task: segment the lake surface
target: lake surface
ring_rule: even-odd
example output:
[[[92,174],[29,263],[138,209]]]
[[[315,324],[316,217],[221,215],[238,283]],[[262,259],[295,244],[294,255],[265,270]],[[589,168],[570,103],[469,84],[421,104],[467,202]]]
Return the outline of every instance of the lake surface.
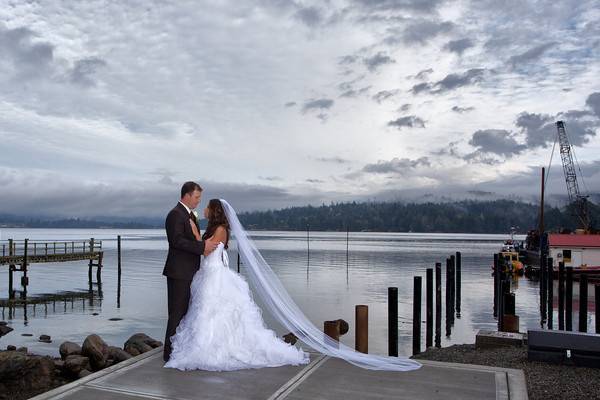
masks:
[[[508,235],[392,233],[349,233],[349,258],[346,254],[346,233],[310,232],[310,260],[308,256],[306,232],[253,232],[252,236],[264,257],[277,274],[292,297],[315,325],[322,329],[323,321],[341,318],[349,322],[350,330],[340,341],[354,348],[354,306],[360,304],[369,305],[369,353],[387,354],[387,287],[399,287],[399,352],[406,355],[411,354],[413,275],[423,276],[423,319],[425,319],[425,270],[438,262],[442,263],[442,282],[445,282],[445,259],[457,251],[462,252],[462,303],[460,319],[456,319],[450,337],[445,337],[445,327],[442,321],[442,346],[458,343],[473,343],[478,329],[495,329],[497,323],[493,317],[493,279],[490,271],[494,255]],[[88,270],[86,261],[30,265],[28,295],[32,299],[48,299],[45,303],[22,305],[15,309],[1,308],[1,317],[15,330],[0,339],[1,348],[7,345],[26,346],[35,353],[57,355],[59,344],[66,340],[81,343],[88,334],[97,333],[109,344],[119,346],[132,334],[141,331],[163,342],[167,314],[166,293],[166,279],[162,273],[168,245],[162,230],[62,229],[1,229],[0,239],[61,240],[84,240],[92,237],[103,242],[104,256],[101,293],[97,285],[88,286]],[[513,282],[521,329],[540,327],[538,281],[523,278]],[[120,302],[117,301],[117,234],[122,236],[122,276]],[[0,299],[6,300],[8,296],[8,267],[3,265],[0,269]],[[281,335],[287,333],[264,312],[265,322]],[[236,268],[235,240],[231,242],[229,253],[232,268]],[[41,333],[51,335],[53,343],[41,343],[36,340]],[[593,319],[590,313],[589,330],[594,331]],[[20,282],[20,274],[15,274],[16,281]],[[423,346],[425,325],[422,324]],[[574,327],[578,320],[575,312]],[[242,264],[241,273],[246,273]]]

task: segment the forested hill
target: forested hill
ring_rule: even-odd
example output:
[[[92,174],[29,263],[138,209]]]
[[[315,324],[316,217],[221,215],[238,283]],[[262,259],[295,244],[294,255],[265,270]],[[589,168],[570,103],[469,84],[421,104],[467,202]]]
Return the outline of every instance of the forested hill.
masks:
[[[508,200],[497,200],[493,201],[463,201],[448,203],[402,203],[398,202],[380,203],[338,203],[316,207],[310,206],[286,208],[280,210],[244,213],[239,216],[246,229],[269,230],[306,230],[308,224],[311,230],[345,231],[348,226],[351,231],[411,232],[452,232],[475,233],[508,233],[511,227],[517,227],[517,232],[522,233],[537,226],[539,209],[538,205]],[[577,228],[576,218],[567,210],[553,207],[545,207],[545,225],[547,230],[557,230],[561,228],[573,229]],[[600,220],[600,208],[590,203],[594,222]]]

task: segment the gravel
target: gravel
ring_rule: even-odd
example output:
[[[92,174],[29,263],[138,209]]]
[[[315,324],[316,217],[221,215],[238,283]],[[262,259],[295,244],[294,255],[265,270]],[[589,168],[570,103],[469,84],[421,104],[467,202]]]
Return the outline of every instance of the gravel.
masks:
[[[528,361],[526,348],[507,347],[481,350],[476,350],[475,344],[455,345],[440,349],[432,348],[412,358],[419,359],[424,359],[436,361],[473,364],[506,368],[523,369],[526,378],[529,400],[569,399],[571,400],[580,399],[584,400],[600,399],[600,369],[587,368]]]

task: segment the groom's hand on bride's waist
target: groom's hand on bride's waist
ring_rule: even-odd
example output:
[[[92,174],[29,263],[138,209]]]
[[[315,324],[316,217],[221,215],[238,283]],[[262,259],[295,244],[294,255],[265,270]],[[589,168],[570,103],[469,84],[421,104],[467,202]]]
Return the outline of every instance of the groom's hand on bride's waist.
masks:
[[[207,239],[204,242],[204,256],[206,256],[210,254],[211,252],[215,250],[218,245],[218,242],[214,239],[212,237]]]

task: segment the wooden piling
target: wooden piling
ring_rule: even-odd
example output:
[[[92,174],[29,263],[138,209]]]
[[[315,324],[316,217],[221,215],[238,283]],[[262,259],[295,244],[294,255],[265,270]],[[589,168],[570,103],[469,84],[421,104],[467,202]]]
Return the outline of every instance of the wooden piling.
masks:
[[[587,313],[588,309],[587,305],[588,301],[588,278],[586,274],[581,274],[579,282],[580,287],[579,290],[579,306],[580,304],[579,313],[579,332],[587,332]]]
[[[239,250],[238,248],[237,261],[237,271],[239,275],[240,272],[240,263],[241,265]]]
[[[566,277],[565,300],[565,329],[568,331],[572,331],[572,316],[573,312],[572,308],[573,290],[573,267],[566,267]]]
[[[547,259],[547,297],[547,328],[551,330],[553,329],[553,260],[550,256]]]
[[[462,263],[462,257],[461,252],[457,251],[455,261],[456,259],[455,269],[456,283],[455,288],[456,286],[456,310],[457,318],[460,318],[461,310],[461,295]]]
[[[337,342],[338,348],[339,346],[339,335],[340,337],[339,322],[337,321],[324,321],[324,333],[332,339]]]
[[[450,265],[450,260],[448,257],[446,260],[446,277],[445,281],[446,285],[445,290],[445,315],[446,335],[448,338],[451,334],[451,322],[450,315],[451,311],[450,300],[451,293],[450,284],[450,276],[451,272]]]
[[[600,334],[600,285],[598,284],[594,285],[595,291],[595,332],[596,334]]]
[[[558,279],[558,330],[564,330],[565,298],[565,266],[563,261],[559,262]]]
[[[494,285],[493,292],[493,316],[497,318],[498,299],[499,277],[500,268],[499,265],[499,253],[494,253],[493,268]]]
[[[420,354],[421,334],[421,302],[422,280],[421,276],[415,276],[414,279],[413,302],[413,355]]]
[[[389,356],[398,356],[398,287],[388,287],[388,350]]]
[[[432,346],[433,342],[433,268],[427,268],[426,271],[426,349]]]
[[[451,290],[450,299],[450,311],[451,323],[454,324],[455,317],[456,301],[456,286],[455,263],[455,255],[450,255],[450,292]]]
[[[436,306],[435,323],[435,346],[439,348],[441,347],[441,324],[442,304],[441,299],[442,295],[441,293],[442,289],[441,274],[441,263],[437,262],[435,266],[436,301],[435,308]]]
[[[542,327],[546,320],[547,308],[547,276],[546,278],[547,270],[547,256],[541,256],[540,259],[540,303],[541,323]]]
[[[368,353],[368,305],[356,305],[355,310],[355,323],[356,327],[355,336],[355,350],[364,353]]]

